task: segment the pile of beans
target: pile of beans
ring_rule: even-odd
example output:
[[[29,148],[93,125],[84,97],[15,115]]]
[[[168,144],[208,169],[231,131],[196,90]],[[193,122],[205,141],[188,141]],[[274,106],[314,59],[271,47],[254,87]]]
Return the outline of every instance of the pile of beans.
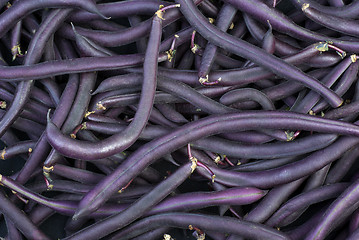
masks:
[[[0,155],[0,205],[2,236],[8,239],[94,239],[202,239],[225,240],[252,239],[351,239],[359,239],[359,165],[355,162],[359,156],[359,92],[357,55],[359,51],[359,1],[339,0],[194,0],[177,0],[173,1],[145,0],[106,1],[94,0],[22,0],[0,1],[0,138],[5,146]]]

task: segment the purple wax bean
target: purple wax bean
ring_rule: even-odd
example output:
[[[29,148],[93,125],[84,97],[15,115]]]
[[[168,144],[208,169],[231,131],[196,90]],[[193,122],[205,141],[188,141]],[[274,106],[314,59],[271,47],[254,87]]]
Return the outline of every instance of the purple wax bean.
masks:
[[[1,155],[0,157],[2,160],[6,160],[20,154],[26,153],[27,154],[31,153],[36,143],[32,141],[22,141],[10,146],[9,145],[1,151]]]
[[[356,63],[352,63],[342,76],[337,85],[334,86],[334,90],[339,96],[343,96],[354,82],[356,79],[357,74],[359,70],[359,62],[354,62]],[[314,113],[317,113],[321,111],[328,106],[323,100],[319,102],[312,108],[312,109]]]
[[[18,136],[15,133],[14,134],[12,129],[8,129],[1,138],[1,141],[5,143],[5,145],[10,146],[16,144],[18,142],[19,142]]]
[[[187,229],[190,225],[205,231],[212,231],[225,233],[229,233],[241,236],[247,239],[290,239],[287,235],[277,230],[269,228],[264,225],[245,221],[229,217],[223,217],[200,214],[188,213],[169,213],[167,214],[161,214],[146,218],[135,223],[117,234],[114,234],[111,239],[130,239],[158,227],[163,227],[167,226]]]
[[[274,128],[287,128],[290,126],[296,129],[309,130],[324,130],[328,132],[341,129],[347,124],[341,121],[339,125],[335,125],[336,121],[332,121],[316,117],[286,112],[280,112],[278,118],[273,117],[279,112],[272,112],[260,111],[266,118],[259,118],[260,114],[253,112],[249,113],[231,114],[225,114],[214,117],[210,117],[190,123],[177,129],[171,133],[148,143],[125,160],[112,174],[108,176],[95,187],[82,201],[81,207],[83,212],[91,212],[98,207],[121,186],[125,186],[137,173],[139,169],[143,169],[149,164],[165,154],[175,150],[194,140],[214,134],[231,130],[235,127],[246,123],[247,126],[253,125],[257,127]],[[321,168],[337,158],[354,145],[358,143],[359,140],[354,137],[346,137],[339,141],[335,142],[324,150],[326,154],[315,153],[300,162],[300,171],[295,163],[274,170],[261,172],[261,178],[255,177],[248,179],[243,177],[251,174],[246,173],[241,173],[239,179],[236,178],[236,174],[226,172],[222,179],[218,179],[217,181],[226,185],[235,186],[239,184],[253,184],[264,188],[296,180],[312,172]],[[69,145],[70,139],[67,138],[60,140]],[[224,170],[215,169],[216,172],[221,175]],[[358,126],[349,124],[351,131]],[[140,156],[141,161],[131,161],[131,158],[139,159]],[[101,198],[98,198],[97,191],[101,191]],[[47,130],[49,135],[53,131],[48,128]],[[166,148],[166,144],[171,144],[170,149]],[[148,151],[154,147],[156,147],[156,151]],[[106,190],[104,193],[102,185],[106,186]],[[204,173],[199,169],[202,174],[206,175],[209,173]],[[294,118],[285,118],[284,116],[288,117],[292,116]],[[59,140],[58,135],[56,135],[57,142]],[[314,162],[312,158],[318,158]],[[279,174],[283,171],[286,174]],[[223,123],[228,121],[228,125]]]
[[[144,53],[147,47],[147,43],[145,38],[139,38],[136,42],[136,44],[137,52],[142,53]],[[133,27],[140,24],[142,20],[141,21],[141,17],[133,15],[134,16],[129,16],[128,19],[131,26],[132,27]],[[173,23],[172,25],[169,26],[173,26]]]
[[[200,64],[198,75],[201,82],[201,79],[206,79],[203,81],[208,81],[208,77],[207,76],[209,73],[214,62],[215,56],[216,56],[217,48],[216,46],[210,43],[207,43],[206,47],[202,55],[202,59],[201,66]],[[236,13],[236,11],[231,5],[225,4],[221,9],[218,14],[218,16],[216,20],[216,25],[219,29],[223,31],[227,31]]]
[[[168,127],[173,128],[177,127],[177,124],[172,122],[166,118],[154,107],[153,107],[150,114],[149,121],[150,121],[157,124]],[[132,109],[136,111],[137,111],[137,108],[133,106],[134,107],[129,107]]]
[[[317,213],[316,213],[312,216],[304,223],[289,231],[287,233],[290,237],[290,239],[294,240],[298,240],[303,239],[308,232],[309,231],[313,228],[313,225],[317,224],[322,214],[321,211],[325,210],[324,209],[322,206]]]
[[[303,189],[303,191],[308,191],[319,187],[323,185],[325,181],[329,170],[331,166],[331,163],[330,163],[310,176],[307,181],[305,186]]]
[[[19,231],[16,227],[14,223],[6,216],[4,216],[4,218],[6,223],[7,231],[7,235],[5,239],[11,239],[22,240],[23,238],[22,234]]]
[[[306,40],[310,42],[317,41],[330,41],[336,46],[343,49],[345,51],[353,52],[357,52],[359,46],[358,42],[344,41],[329,37],[309,30],[304,28],[297,25],[293,22],[286,16],[282,13],[273,8],[268,7],[267,5],[258,0],[248,1],[226,0],[225,2],[233,5],[233,6],[259,20],[262,22],[270,22],[274,30],[280,31],[285,33],[296,38],[302,39]],[[304,1],[296,1],[291,0],[297,4]]]
[[[177,69],[186,70],[191,68],[193,64],[194,58],[194,56],[191,50],[187,50],[189,51],[186,51],[181,59],[181,60],[178,65],[177,68]]]
[[[267,220],[266,225],[274,227],[282,227],[287,225],[293,222],[311,205],[329,199],[334,198],[341,194],[349,185],[348,183],[336,183],[334,184],[326,185],[300,194],[296,196],[289,200],[281,206],[279,210],[278,210]]]
[[[0,205],[0,209],[3,214],[7,216],[8,219],[12,221],[19,230],[24,234],[27,239],[44,239],[42,240],[48,239],[50,239],[36,227],[29,219],[24,212],[23,212],[14,205],[7,197],[2,191],[0,194],[0,199],[1,203]]]
[[[352,215],[350,220],[349,227],[349,234],[353,234],[354,233],[357,228],[358,230],[359,224],[359,214],[358,216],[359,210],[356,210]]]
[[[272,158],[291,157],[317,151],[317,150],[322,149],[330,145],[336,140],[338,136],[329,134],[315,134],[317,135],[308,136],[300,139],[287,142],[280,142],[270,143],[259,145],[249,145],[245,143],[243,144],[215,137],[210,137],[206,139],[200,139],[192,143],[194,148],[197,148],[203,150],[210,150],[222,154],[229,156],[242,158],[257,159]],[[285,149],[288,151],[281,151]]]
[[[245,101],[252,100],[260,104],[264,110],[275,110],[275,107],[271,100],[262,92],[255,89],[249,88],[243,88],[234,90],[228,92],[223,95],[222,96],[219,101],[223,104],[228,105],[230,105],[238,101]]]
[[[339,64],[334,68],[332,70],[327,76],[322,79],[322,83],[329,87],[331,87],[353,62],[353,58],[356,62],[356,57],[357,56],[353,55],[345,59]],[[315,104],[320,100],[320,96],[316,93],[312,91],[311,91],[301,100],[299,104],[295,105],[291,108],[291,111],[299,112],[304,113],[308,113]]]
[[[213,72],[209,77],[209,81],[214,81],[220,79],[221,77],[221,81],[217,84],[230,86],[237,85],[244,85],[273,76],[274,75],[259,67],[249,67],[247,68],[242,68],[234,70],[222,70]],[[159,75],[182,81],[192,86],[198,81],[195,71],[176,71],[169,69],[159,69]],[[322,46],[322,44],[314,44],[304,49],[297,54],[291,56],[283,59],[284,61],[295,65],[302,64],[320,53],[317,49],[318,46]],[[340,58],[336,53],[334,62],[336,64]],[[326,53],[319,56],[325,59]],[[323,66],[323,61],[321,61],[321,66]],[[333,63],[333,61],[331,61],[331,66]],[[298,84],[293,82],[292,82],[294,84]]]
[[[258,24],[255,20],[246,14],[244,14],[243,17],[247,27],[248,27],[249,31],[254,38],[259,42],[262,40],[266,33],[263,27]],[[275,46],[276,50],[279,54],[284,56],[296,54],[296,53],[300,51],[296,47],[289,44],[280,40],[281,39],[275,39]]]
[[[40,163],[46,156],[50,150],[47,141],[46,136],[44,133],[37,144],[32,153],[17,177],[16,180],[21,183],[25,183],[31,175],[33,171]],[[56,110],[55,111],[53,116],[53,120],[55,124],[62,125],[62,124],[67,116],[67,114],[62,114],[62,111],[67,112],[69,111],[72,105],[73,100],[77,91],[78,85],[78,75],[70,75],[69,79]]]
[[[192,193],[178,195],[168,199],[157,205],[155,208],[148,213],[152,214],[157,214],[166,212],[189,211],[195,209],[206,207],[213,205],[245,205],[257,201],[265,195],[267,191],[262,190],[254,188],[232,188],[216,192]]]
[[[338,17],[321,12],[321,11],[314,8],[308,3],[304,3],[302,6],[302,10],[305,15],[312,20],[317,23],[333,30],[339,32],[353,36],[358,37],[359,35],[358,26],[359,26],[357,21],[355,20],[350,20],[352,19]]]
[[[316,152],[299,161],[282,166],[274,169],[264,171],[258,172],[248,173],[235,173],[219,169],[214,169],[212,170],[216,176],[217,181],[227,186],[254,186],[262,188],[266,188],[290,182],[313,173],[341,156],[345,152],[358,143],[355,138],[342,138],[321,151]],[[200,169],[200,173],[211,180],[211,176]],[[251,175],[257,177],[254,179],[246,179]],[[307,162],[312,162],[308,166],[302,167]],[[315,164],[313,164],[313,158],[317,159]],[[281,176],[279,175],[282,173],[286,173]]]
[[[245,42],[219,30],[206,21],[203,15],[199,11],[193,3],[187,0],[180,0],[177,2],[181,4],[180,10],[186,18],[202,36],[211,42],[221,46],[226,50],[235,53],[252,61],[260,66],[264,67],[275,73],[277,75],[291,80],[298,81],[314,90],[318,91],[333,107],[337,107],[342,104],[342,100],[321,83],[307,75],[298,69],[275,57],[266,53],[262,50],[246,42]],[[291,71],[291,75],[287,74]],[[269,19],[272,25],[272,21]]]
[[[22,26],[22,21],[18,21],[14,29],[11,32],[11,52],[13,56],[13,59],[14,61],[19,54],[20,56],[24,53],[21,52],[20,45],[21,30]]]
[[[244,143],[257,144],[265,143],[273,140],[273,138],[267,135],[254,131],[245,131],[247,132],[229,133],[222,133],[221,136],[229,140],[236,141]]]
[[[349,240],[353,240],[358,239],[359,235],[359,228],[358,228],[345,239]]]
[[[33,210],[29,213],[29,217],[32,222],[36,225],[39,225],[45,221],[50,217],[55,214],[55,211],[52,209],[42,205],[37,205],[39,206],[35,206]]]
[[[108,21],[107,20],[99,19],[97,20],[93,20],[89,22],[88,23],[91,28],[99,30],[110,31],[116,31],[125,29],[126,27],[117,23]]]
[[[107,218],[104,220],[96,223],[91,226],[80,231],[66,238],[69,239],[83,239],[86,235],[86,238],[98,239],[126,226],[141,216],[149,210],[156,204],[164,198],[172,191],[176,188],[187,178],[188,178],[196,166],[191,166],[192,163],[186,163],[175,172],[159,184],[150,192],[142,197],[137,201],[129,207],[120,213]],[[97,230],[101,228],[101,231]]]
[[[229,205],[222,205],[217,207],[219,207],[219,214],[220,216],[224,216],[224,215],[231,206]],[[213,189],[217,191],[225,190],[228,189],[224,186],[218,183],[214,182],[212,184]]]
[[[263,89],[262,92],[267,95],[267,97],[273,101],[277,101],[286,97],[290,96],[295,93],[298,92],[303,89],[303,86],[299,84],[288,81],[289,82],[284,82],[276,85],[267,89]],[[242,105],[248,108],[252,108],[256,107],[255,103],[253,102],[248,102],[247,104],[243,103],[243,104],[239,103],[235,104],[235,107],[241,108],[243,106]],[[325,75],[325,74],[329,72],[324,69],[321,70],[323,71],[314,71],[309,74],[313,74],[316,77],[320,77]]]
[[[307,234],[305,239],[323,239],[332,231],[342,222],[348,218],[357,208],[359,203],[358,198],[358,186],[359,180],[356,180],[329,206],[324,213],[319,221],[309,233]]]
[[[343,7],[345,5],[343,1],[344,0],[328,0],[328,2],[331,6],[338,7]]]
[[[354,148],[345,153],[331,168],[326,179],[325,180],[325,184],[332,184],[338,182],[340,182],[347,173],[350,170],[354,163],[357,159],[359,155],[359,149],[358,147],[354,147]]]
[[[25,17],[30,14],[30,13],[42,8],[70,7],[81,8],[85,10],[99,15],[103,17],[103,16],[98,10],[95,3],[91,0],[73,1],[67,1],[65,2],[61,1],[57,1],[47,1],[46,3],[35,1],[28,1],[24,2],[20,1],[16,1],[13,5],[2,14],[0,19],[1,27],[1,36],[2,36],[21,19]]]
[[[78,47],[81,54],[81,55],[85,56],[102,57],[111,56],[116,55],[116,54],[105,48],[104,48],[90,40],[85,37],[81,36],[76,30],[76,29],[72,23],[72,28],[75,35],[75,39],[77,47]]]
[[[233,167],[232,170],[243,172],[252,172],[257,171],[268,170],[272,168],[279,167],[289,163],[293,162],[297,160],[295,157],[289,157],[285,158],[271,159],[259,160],[254,162],[244,163],[246,164],[241,164],[238,166]]]
[[[261,223],[266,221],[272,214],[276,212],[279,207],[285,202],[294,191],[298,189],[300,185],[304,182],[305,178],[302,178],[295,181],[276,187],[272,189],[267,193],[266,197],[262,199],[257,206],[248,213],[244,218],[244,220]]]
[[[143,76],[139,74],[131,73],[130,74],[120,75],[111,77],[106,79],[102,81],[101,82],[100,84],[92,94],[93,95],[97,94],[98,93],[109,91],[121,88],[127,88],[133,87],[142,83],[143,81]]]
[[[187,123],[188,121],[183,115],[179,113],[169,104],[156,104],[155,107],[168,119],[173,122],[178,123]]]
[[[111,2],[99,4],[97,6],[98,10],[104,15],[108,17],[114,18],[118,18],[125,17],[137,14],[142,15],[153,15],[154,12],[158,10],[159,5],[169,6],[170,2],[155,0],[137,0],[135,1]],[[89,21],[99,19],[103,19],[98,14],[87,11],[80,10],[75,12],[74,14],[70,16],[69,21],[77,23],[85,23]]]
[[[74,168],[60,164],[55,164],[51,170],[51,172],[57,175],[65,177],[65,178],[73,180],[87,184],[93,184],[99,182],[104,176],[104,175],[96,173],[91,172],[86,170],[75,168]]]

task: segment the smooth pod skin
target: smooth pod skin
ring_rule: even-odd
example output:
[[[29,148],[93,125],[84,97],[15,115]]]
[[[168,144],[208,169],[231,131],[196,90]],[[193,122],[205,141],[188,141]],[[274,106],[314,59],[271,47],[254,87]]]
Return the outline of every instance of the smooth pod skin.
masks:
[[[349,137],[345,137],[340,139],[328,147],[312,154],[304,158],[300,161],[295,162],[276,168],[259,172],[240,172],[242,173],[227,171],[223,169],[213,168],[212,170],[216,177],[216,181],[227,186],[255,186],[264,189],[290,182],[314,173],[330,163],[334,161],[357,144],[358,144],[358,139]],[[211,179],[211,175],[200,169],[200,174],[207,177],[207,179]],[[314,163],[312,162],[316,159]]]
[[[282,227],[288,225],[294,221],[306,210],[309,205],[335,197],[342,193],[349,184],[347,183],[337,183],[323,186],[306,192],[304,192],[291,199],[281,206],[279,210],[278,210],[266,221],[266,225],[274,227]]]
[[[230,52],[233,52],[238,55],[250,60],[276,74],[277,75],[290,80],[298,81],[321,94],[333,107],[337,107],[342,104],[342,100],[332,92],[332,91],[325,87],[315,79],[305,74],[298,69],[273,56],[268,54],[263,50],[248,44],[248,43],[236,38],[217,29],[208,22],[191,1],[185,0],[179,0],[178,2],[181,6],[180,8],[185,17],[204,38]]]
[[[42,159],[46,157],[45,155],[50,151],[50,147],[47,141],[46,134],[42,134],[33,151],[29,158],[26,162],[23,168],[17,176],[16,180],[21,183],[25,183],[39,164]],[[61,126],[68,114],[62,114],[62,111],[68,112],[72,105],[72,103],[78,88],[78,80],[77,75],[71,75],[61,97],[59,104],[52,117],[53,122],[57,125]]]
[[[46,42],[59,26],[72,10],[66,9],[64,10],[55,10],[46,20],[38,30],[36,34],[32,40],[28,48],[28,53],[24,62],[24,65],[30,65],[35,63],[39,61],[42,55],[44,47]],[[0,136],[4,134],[4,133],[20,114],[28,99],[29,99],[31,90],[34,84],[34,80],[29,80],[20,82],[16,88],[15,97],[12,104],[10,108],[6,113],[0,120]]]
[[[90,226],[64,239],[98,239],[126,226],[135,220],[143,215],[146,211],[150,210],[152,206],[159,202],[169,194],[175,189],[184,181],[189,177],[193,170],[196,166],[192,167],[192,163],[186,163],[175,172],[166,179],[159,184],[150,192],[142,197],[128,208],[118,214],[113,215]],[[75,212],[73,219],[77,217]]]
[[[103,16],[98,10],[95,3],[91,0],[71,1],[64,1],[52,0],[44,2],[40,1],[29,0],[27,1],[16,1],[13,6],[8,9],[8,10],[1,14],[0,21],[0,35],[1,37],[6,34],[8,30],[20,20],[32,12],[38,10],[42,8],[49,8],[68,7],[81,8],[87,11],[98,14],[98,15]]]
[[[337,182],[340,182],[347,173],[351,168],[353,164],[357,159],[359,155],[359,149],[358,147],[354,147],[354,148],[347,152],[337,161],[336,162],[334,166],[332,166],[325,180],[325,184],[333,184]]]
[[[142,94],[137,113],[134,118],[134,119],[126,130],[120,134],[115,135],[99,143],[73,141],[76,145],[72,145],[78,150],[73,151],[76,155],[76,152],[81,154],[85,152],[87,156],[92,156],[91,159],[96,159],[105,158],[120,152],[128,148],[138,137],[147,123],[152,108],[156,86],[157,75],[157,69],[158,49],[161,36],[162,27],[160,18],[156,17],[153,23],[153,31],[151,31],[151,40],[154,46],[148,47],[144,63],[144,80],[142,88]],[[48,134],[49,142],[53,147],[57,141],[52,141]],[[58,145],[57,149],[62,148],[63,150],[65,146],[59,147]],[[71,156],[77,158],[83,158],[78,155],[79,157]],[[116,145],[112,144],[116,142]],[[84,150],[80,150],[81,147]]]
[[[214,45],[210,43],[208,43],[203,53],[200,66],[198,72],[199,79],[204,78],[204,79],[208,77],[206,77],[209,73],[214,62],[217,51],[217,46]],[[218,16],[216,20],[216,26],[221,30],[225,32],[229,27],[237,11],[231,5],[225,4],[221,9],[218,14]]]
[[[344,127],[345,123],[341,122],[330,121],[330,124],[324,125],[323,123],[328,120],[315,117],[287,112],[288,113],[281,112],[261,111],[260,113],[252,112],[248,113],[226,114],[214,117],[210,117],[187,124],[170,133],[147,144],[137,151],[124,161],[120,167],[102,181],[89,193],[83,199],[79,206],[80,211],[85,215],[95,210],[105,202],[117,189],[126,185],[140,170],[145,168],[146,166],[160,157],[181,147],[190,142],[202,137],[221,132],[231,130],[235,127],[239,127],[243,124],[250,126],[273,128],[277,127],[286,128],[290,126],[296,129],[317,130],[322,128],[328,133],[330,128],[339,129]],[[297,171],[294,165],[292,169],[296,174],[284,174],[269,178],[265,177],[251,179],[248,183],[248,179],[243,179],[239,180],[230,176],[234,173],[232,173],[225,176],[229,178],[230,182],[236,182],[233,186],[240,184],[253,184],[253,180],[258,180],[262,183],[257,183],[265,188],[290,181],[288,178],[294,180],[316,170],[310,166],[303,168],[305,173]],[[354,137],[349,137],[337,144],[345,151],[359,141]],[[333,161],[341,152],[336,151],[332,156],[328,159]],[[332,144],[330,150],[333,150],[338,145]],[[294,117],[285,120],[285,115]],[[131,161],[132,158],[137,159],[141,159],[141,161]],[[277,114],[278,118],[270,118],[271,114],[273,117]],[[63,142],[68,144],[67,137]],[[302,118],[312,121],[306,121],[300,120]],[[258,118],[262,113],[264,118]],[[348,124],[354,128],[358,126]],[[324,166],[317,166],[319,170]],[[213,169],[219,173],[219,169]],[[312,162],[310,158],[306,160]],[[218,182],[223,182],[219,178]],[[267,179],[271,179],[270,183]],[[284,168],[285,173],[287,168]],[[314,127],[310,129],[309,126]]]
[[[167,212],[188,211],[192,209],[207,207],[213,205],[245,205],[257,201],[265,195],[268,192],[263,190],[248,187],[246,188],[233,188],[220,191],[216,192],[211,192],[182,194],[168,199],[154,207],[154,209],[150,211],[151,215]]]
[[[131,239],[136,236],[143,233],[158,227],[162,227],[167,226],[187,229],[191,225],[204,231],[215,231],[225,233],[231,233],[236,235],[245,237],[247,239],[286,239],[290,239],[289,237],[275,229],[267,227],[261,224],[253,223],[230,217],[223,217],[189,213],[169,213],[167,214],[161,214],[146,218],[139,221],[123,231],[115,235],[113,235],[111,239]]]
[[[338,83],[334,88],[334,90],[339,96],[343,96],[353,84],[355,82],[359,69],[359,62],[356,62],[351,64],[340,79]],[[324,110],[329,105],[322,100],[316,104],[312,109],[314,113],[317,113]]]
[[[268,7],[267,5],[258,0],[249,1],[249,0],[242,1],[232,0],[226,0],[226,2],[232,5],[238,9],[250,15],[254,18],[261,21],[263,23],[269,21],[273,28],[275,30],[286,33],[286,34],[299,39],[306,40],[311,42],[320,41],[330,41],[336,46],[346,51],[351,52],[358,52],[359,48],[359,42],[347,41],[342,40],[329,37],[319,33],[311,31],[296,24],[290,19],[287,16],[273,8]],[[300,1],[291,0],[296,4]],[[302,5],[299,6],[302,7]]]
[[[33,141],[21,141],[23,142],[18,142],[18,143],[3,149],[0,156],[2,160],[5,160],[13,157],[20,154],[25,153],[30,153],[35,146],[36,143]]]
[[[276,109],[272,101],[262,92],[258,90],[251,88],[243,88],[239,89],[233,90],[222,95],[219,101],[223,104],[228,105],[232,104],[238,101],[245,101],[252,100],[260,104],[264,110],[272,110]]]
[[[335,31],[354,36],[358,37],[359,33],[358,29],[359,25],[357,21],[344,18],[337,17],[332,15],[326,14],[310,6],[310,4],[303,4],[302,8],[302,12],[309,18],[317,23],[318,23],[326,27],[334,30]]]
[[[305,240],[314,239],[319,239],[317,240],[323,239],[332,231],[342,222],[352,214],[357,208],[359,204],[358,189],[359,180],[356,180],[334,201],[324,213],[321,218],[319,222],[306,236]]]
[[[335,67],[332,70],[328,75],[321,80],[321,82],[325,84],[326,86],[331,87],[348,68],[353,62],[352,57],[347,57]],[[320,100],[320,96],[316,93],[312,91],[311,91],[298,103],[300,104],[295,104],[291,109],[291,111],[299,112],[304,113],[308,113],[315,104]],[[353,55],[354,59],[356,59],[356,55]]]
[[[1,200],[0,208],[1,212],[9,218],[15,225],[28,239],[34,239],[32,240],[41,239],[45,240],[50,239],[35,226],[29,219],[24,212],[23,212],[15,206],[1,190],[0,195],[0,202]]]
[[[321,11],[322,12],[331,15],[344,18],[353,18],[357,17],[357,15],[359,8],[359,3],[355,1],[351,3],[344,6],[339,7],[325,6],[321,4],[316,1],[308,0],[291,0],[292,4],[299,9],[302,9],[303,4],[307,3],[308,4],[314,8]]]

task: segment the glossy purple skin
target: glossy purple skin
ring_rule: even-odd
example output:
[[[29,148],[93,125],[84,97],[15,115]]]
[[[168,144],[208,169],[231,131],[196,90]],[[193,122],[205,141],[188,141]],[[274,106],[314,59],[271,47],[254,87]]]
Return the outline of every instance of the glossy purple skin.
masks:
[[[317,240],[323,239],[341,223],[345,220],[358,208],[359,202],[359,193],[358,189],[359,180],[356,180],[333,202],[323,214],[319,223],[315,226],[313,228],[306,236],[305,240],[314,239],[319,239]]]
[[[228,51],[232,52],[240,56],[250,60],[258,65],[267,69],[279,76],[280,76],[289,80],[298,81],[321,94],[333,107],[337,107],[342,104],[342,100],[335,94],[321,83],[298,69],[275,57],[267,53],[263,50],[248,43],[223,32],[212,26],[199,11],[191,1],[185,0],[176,1],[181,5],[180,10],[189,22],[204,38]]]
[[[319,201],[324,201],[328,199],[336,197],[342,193],[349,184],[347,183],[337,183],[320,187],[307,192],[302,193],[291,199],[281,206],[278,211],[271,216],[266,222],[266,225],[277,227],[282,227],[289,224],[299,217],[307,208],[310,205],[318,202]]]
[[[221,205],[244,205],[252,203],[257,201],[265,195],[267,191],[255,188],[247,187],[245,188],[234,188],[228,189],[221,191],[215,192],[191,193],[178,195],[168,199],[159,204],[148,213],[152,215],[166,212],[187,211],[194,209],[202,208],[210,206]]]
[[[24,212],[17,208],[15,204],[10,201],[11,200],[7,198],[3,192],[1,192],[0,195],[1,206],[0,207],[2,213],[7,216],[24,235],[29,239],[43,239],[45,240],[50,239],[33,224],[29,219]]]
[[[353,130],[359,128],[355,125],[349,124],[347,129],[343,128],[346,124],[342,122],[331,121],[315,117],[287,112],[267,112],[265,111],[255,112],[248,113],[230,114],[224,114],[220,116],[208,117],[185,125],[172,132],[145,145],[124,161],[122,165],[102,181],[89,193],[85,196],[80,205],[80,209],[85,212],[90,213],[94,211],[100,206],[119,188],[124,186],[145,167],[165,154],[173,151],[196,139],[238,127],[244,126],[254,128],[260,127],[279,128],[291,128],[317,131],[321,129],[327,132],[339,130],[353,134]],[[244,173],[238,178],[234,178],[235,173],[225,174],[223,181],[230,181],[230,186],[237,186],[237,184],[243,184],[243,186],[254,185],[266,188],[287,182],[301,177],[315,170],[315,167],[310,166],[314,164],[306,165],[304,164],[299,168],[305,170],[302,172],[297,171],[297,166],[290,168],[295,173],[291,174],[284,168],[286,174],[279,174],[273,170],[268,172],[269,177],[265,174],[259,178],[257,174],[255,178],[248,179],[244,175],[249,173]],[[351,146],[356,144],[359,140],[353,136],[343,139],[344,143],[337,143],[344,151]],[[334,158],[342,152],[337,151],[330,157]],[[48,133],[54,134],[53,129],[47,128]],[[65,144],[69,144],[68,137],[62,141]],[[322,167],[323,162],[318,162],[318,170]],[[141,161],[132,161],[131,159],[141,159]],[[216,168],[215,174],[220,173]],[[59,140],[58,135],[56,135],[57,142]],[[334,151],[330,147],[328,151]],[[311,158],[306,160],[312,162]],[[155,147],[157,151],[152,151]],[[328,161],[324,157],[323,161]],[[207,177],[208,173],[203,173]],[[218,182],[223,182],[219,178]],[[259,182],[254,184],[254,180]],[[277,175],[274,178],[272,174]],[[270,183],[267,179],[271,179]],[[330,146],[337,146],[333,144]],[[328,159],[332,161],[335,159]]]
[[[337,46],[341,48],[346,51],[353,52],[358,52],[359,44],[358,42],[347,41],[343,41],[339,39],[332,38],[316,32],[311,31],[296,24],[292,21],[287,16],[273,8],[268,7],[267,5],[258,0],[247,0],[243,1],[231,0],[226,0],[227,3],[231,4],[241,11],[245,12],[255,19],[259,20],[263,23],[269,21],[273,28],[273,29],[278,31],[283,32],[295,38],[304,39],[310,42],[326,41],[330,41]],[[305,2],[304,0],[299,2]],[[303,5],[301,3],[300,7]],[[298,2],[294,4],[298,4]]]
[[[245,237],[247,239],[286,239],[290,239],[287,235],[272,228],[269,228],[261,224],[249,222],[230,217],[223,217],[200,214],[184,213],[169,213],[165,214],[161,214],[146,218],[134,224],[128,228],[117,234],[113,235],[111,239],[131,239],[133,237],[155,228],[167,226],[188,229],[189,224],[204,231],[216,231],[224,233],[230,233]]]

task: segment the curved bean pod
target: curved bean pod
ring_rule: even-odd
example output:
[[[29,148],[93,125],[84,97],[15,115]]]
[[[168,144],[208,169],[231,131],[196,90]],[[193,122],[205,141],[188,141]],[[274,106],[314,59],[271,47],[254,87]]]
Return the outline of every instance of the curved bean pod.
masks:
[[[190,23],[202,36],[211,42],[222,47],[227,51],[232,52],[252,61],[257,64],[280,76],[290,80],[297,81],[316,91],[326,99],[333,107],[337,107],[341,105],[342,101],[339,97],[317,80],[303,73],[302,71],[271,55],[259,48],[249,44],[226,33],[222,32],[210,24],[199,11],[191,1],[187,0],[178,0],[177,2],[181,5],[180,9],[183,14]]]
[[[340,130],[352,134],[354,129],[358,129],[356,134],[359,134],[359,127],[355,125],[349,124],[350,128],[344,129],[346,123],[333,121],[305,115],[286,112],[261,111],[257,112],[230,114],[224,114],[221,116],[213,116],[189,123],[162,137],[150,142],[141,148],[124,161],[120,167],[102,181],[88,194],[83,199],[79,206],[79,210],[84,215],[94,211],[100,206],[119,188],[124,186],[141,170],[162,156],[200,138],[226,131],[231,131],[235,128],[243,128],[247,130],[251,126],[257,128],[261,127],[268,128],[290,128],[310,130],[331,132]],[[233,186],[240,184],[249,184],[246,186],[260,185],[264,187],[272,186],[286,182],[289,176],[293,180],[297,179],[315,170],[322,168],[320,161],[315,161],[315,163],[321,166],[312,167],[313,163],[305,165],[301,169],[305,172],[298,172],[296,167],[289,168],[296,172],[292,174],[279,174],[275,171],[276,177],[272,177],[271,172],[269,170],[270,178],[265,177],[261,178],[255,177],[248,182],[248,178],[239,180],[234,178],[229,173],[230,182],[236,182]],[[328,147],[331,151],[339,145],[344,152],[359,141],[356,137],[348,137],[340,143],[335,143]],[[53,126],[49,122],[47,130],[48,135],[53,135],[58,142],[60,142],[58,133],[57,135]],[[333,153],[328,153],[330,156],[329,161],[341,154],[340,150]],[[64,145],[69,143],[69,139],[67,138],[61,140]],[[137,159],[141,159],[141,161],[131,161],[132,158]],[[260,182],[253,183],[257,180],[265,182]],[[312,162],[311,158],[306,160]],[[240,173],[245,175],[249,173]],[[91,155],[86,158],[91,158]]]

